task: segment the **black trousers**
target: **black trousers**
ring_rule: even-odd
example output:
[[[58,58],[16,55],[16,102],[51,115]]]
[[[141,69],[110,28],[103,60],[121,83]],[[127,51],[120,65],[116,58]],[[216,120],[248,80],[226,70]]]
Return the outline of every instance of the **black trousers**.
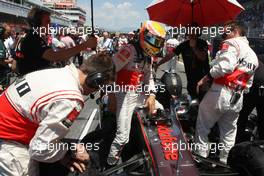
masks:
[[[202,90],[199,91],[199,93],[197,93],[197,84],[198,82],[196,81],[192,81],[194,82],[188,82],[187,85],[187,90],[192,99],[199,99],[200,103],[201,102],[203,98],[206,93],[206,91]]]
[[[4,86],[8,86],[10,80],[9,79],[7,76],[9,75],[7,74],[11,72],[11,69],[7,67],[1,66],[0,64],[0,85]]]
[[[243,142],[247,140],[245,134],[245,129],[247,125],[248,121],[248,117],[255,107],[257,111],[258,122],[257,124],[258,128],[258,132],[260,139],[260,140],[264,140],[264,96],[259,96],[258,87],[253,87],[248,94],[244,94],[243,105],[243,107],[241,111],[240,112],[239,118],[237,124],[238,126],[236,140],[236,144],[239,143]]]

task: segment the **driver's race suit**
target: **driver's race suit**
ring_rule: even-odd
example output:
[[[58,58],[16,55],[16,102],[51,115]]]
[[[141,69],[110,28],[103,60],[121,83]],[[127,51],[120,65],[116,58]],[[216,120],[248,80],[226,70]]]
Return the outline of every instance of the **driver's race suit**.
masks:
[[[217,148],[214,144],[214,151],[219,148],[220,152],[220,162],[226,163],[229,151],[234,144],[237,130],[237,121],[240,109],[242,109],[243,93],[248,91],[252,84],[254,73],[258,66],[258,60],[256,55],[249,45],[246,37],[238,37],[226,40],[222,44],[221,50],[217,54],[216,59],[211,62],[210,76],[213,78],[213,83],[211,87],[200,104],[196,126],[196,133],[195,137],[196,147],[196,152],[203,157],[208,157],[209,146],[208,135],[211,129],[217,121],[220,131],[220,142]]]
[[[116,87],[120,90],[115,89],[115,93],[117,104],[117,108],[116,112],[117,120],[117,130],[115,138],[111,146],[108,161],[109,164],[115,164],[116,160],[111,161],[111,157],[113,160],[116,156],[120,156],[121,151],[124,145],[129,142],[129,137],[131,125],[131,121],[134,110],[137,106],[142,106],[148,94],[152,92],[156,92],[156,88],[154,83],[152,65],[152,60],[147,61],[145,57],[141,59],[133,44],[124,47],[119,50],[119,52],[114,55],[113,60],[115,64],[117,73]],[[158,109],[163,109],[162,105],[156,101],[154,106]]]
[[[83,98],[81,94],[81,89],[79,81],[77,68],[72,64],[60,69],[49,69],[31,73],[17,79],[14,83],[10,85],[6,91],[1,94],[0,99],[0,175],[5,176],[38,175],[37,164],[35,161],[46,162],[54,162],[63,158],[68,148],[60,141],[67,133],[74,120],[78,115],[83,106]]]

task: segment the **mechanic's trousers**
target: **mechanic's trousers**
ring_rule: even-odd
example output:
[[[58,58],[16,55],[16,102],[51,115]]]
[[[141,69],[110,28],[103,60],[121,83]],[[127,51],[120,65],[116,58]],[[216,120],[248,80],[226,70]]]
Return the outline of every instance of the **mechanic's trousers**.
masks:
[[[245,135],[245,130],[247,126],[248,121],[248,117],[255,107],[257,111],[257,123],[259,138],[260,140],[264,140],[264,96],[260,96],[259,93],[259,88],[256,86],[255,86],[251,88],[249,93],[244,95],[243,103],[243,107],[239,114],[239,118],[237,123],[238,127],[236,139],[236,142],[237,144],[243,142],[247,140],[246,136]]]
[[[141,93],[137,93],[133,91],[132,91],[125,93],[121,92],[115,94],[117,102],[117,110],[116,114],[117,120],[117,129],[115,138],[111,146],[109,156],[120,156],[123,146],[129,142],[129,138],[131,125],[131,122],[134,110],[137,106],[139,107],[144,105],[145,99],[148,97]],[[155,105],[156,109],[163,109],[163,106],[157,101],[156,100]]]
[[[168,71],[172,71],[176,72],[177,68],[176,65],[177,67],[177,57],[174,57],[170,60],[169,61],[167,64],[167,67]]]
[[[240,111],[242,107],[243,96],[241,96],[237,103],[233,106],[230,105],[230,99],[232,95],[232,90],[224,86],[220,85],[214,83],[205,96],[200,104],[199,109],[196,125],[195,142],[195,148],[193,148],[196,152],[198,154],[204,157],[208,157],[210,148],[214,147],[213,151],[220,150],[220,161],[226,164],[229,151],[234,146],[237,128],[237,122]],[[219,127],[220,133],[220,139],[219,144],[210,144],[208,139],[208,135],[211,129],[217,122]]]
[[[28,151],[28,147],[19,143],[11,141],[1,140],[0,138],[0,175],[3,176],[39,176],[38,171],[37,162],[30,160],[29,152]]]

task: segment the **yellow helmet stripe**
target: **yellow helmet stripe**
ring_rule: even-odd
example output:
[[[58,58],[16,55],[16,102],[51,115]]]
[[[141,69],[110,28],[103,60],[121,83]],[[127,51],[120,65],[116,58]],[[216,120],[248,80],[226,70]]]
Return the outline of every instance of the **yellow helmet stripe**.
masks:
[[[161,26],[158,22],[152,21],[147,21],[146,24],[147,22],[146,26],[147,24],[147,29],[149,29],[152,34],[153,32],[153,34],[163,38],[165,38],[166,34],[166,32],[164,28],[164,27]]]

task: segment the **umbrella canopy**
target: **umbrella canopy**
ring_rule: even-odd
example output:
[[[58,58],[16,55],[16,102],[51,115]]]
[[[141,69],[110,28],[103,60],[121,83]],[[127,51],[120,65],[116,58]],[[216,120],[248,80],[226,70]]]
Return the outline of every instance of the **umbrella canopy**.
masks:
[[[147,7],[147,9],[150,19],[156,21],[175,27],[180,25],[185,26],[194,22],[198,23],[200,27],[201,26],[209,26],[223,23],[230,20],[234,20],[237,16],[244,8],[235,0],[155,0],[151,5]]]

